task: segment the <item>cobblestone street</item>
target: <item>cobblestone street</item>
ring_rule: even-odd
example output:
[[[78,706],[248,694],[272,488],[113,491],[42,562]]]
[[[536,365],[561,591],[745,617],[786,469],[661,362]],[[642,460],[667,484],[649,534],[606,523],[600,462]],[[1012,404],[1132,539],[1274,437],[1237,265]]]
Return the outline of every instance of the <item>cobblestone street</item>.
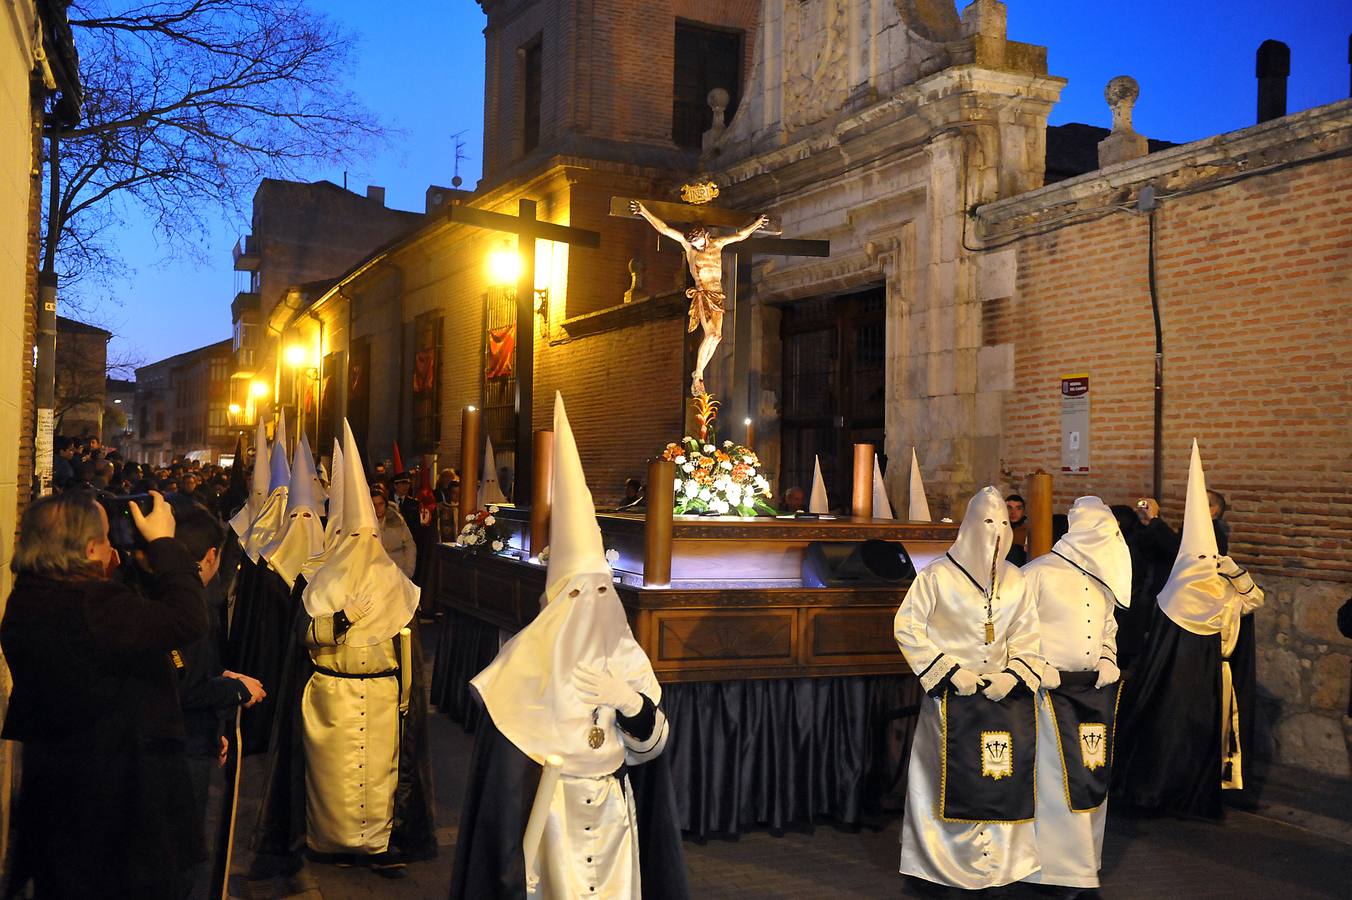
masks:
[[[1260,804],[1261,815],[1231,809],[1223,823],[1110,815],[1106,838],[1102,896],[1110,898],[1282,898],[1346,897],[1352,880],[1352,831],[1345,820],[1352,812],[1350,798],[1331,795],[1338,787],[1292,779],[1281,791],[1285,800],[1315,793],[1323,816],[1277,803]],[[758,831],[737,839],[685,844],[693,896],[702,900],[718,898],[849,898],[920,896],[897,873],[899,819],[881,829],[850,832],[827,825],[777,836]],[[407,879],[390,882],[367,870],[308,863],[317,887],[295,894],[281,881],[246,881],[249,834],[253,827],[261,759],[247,763],[236,852],[232,895],[244,898],[304,897],[308,900],[355,900],[359,898],[445,898],[448,893],[466,765],[474,739],[441,714],[433,713],[431,721],[441,855],[434,860],[409,866]],[[1020,885],[988,894],[1012,898],[1045,896]]]

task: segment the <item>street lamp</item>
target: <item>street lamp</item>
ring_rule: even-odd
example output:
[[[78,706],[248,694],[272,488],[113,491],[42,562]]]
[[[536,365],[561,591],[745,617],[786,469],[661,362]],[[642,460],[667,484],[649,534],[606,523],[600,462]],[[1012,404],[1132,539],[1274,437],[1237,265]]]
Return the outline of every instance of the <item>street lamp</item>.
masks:
[[[516,250],[512,248],[509,242],[505,241],[490,253],[488,261],[488,272],[491,283],[507,290],[515,288],[520,277],[521,267],[520,257]]]
[[[318,381],[318,369],[311,361],[309,349],[303,344],[294,344],[287,347],[284,352],[284,359],[287,365],[293,369],[293,399],[297,415],[297,436],[306,433],[304,391],[310,380]]]

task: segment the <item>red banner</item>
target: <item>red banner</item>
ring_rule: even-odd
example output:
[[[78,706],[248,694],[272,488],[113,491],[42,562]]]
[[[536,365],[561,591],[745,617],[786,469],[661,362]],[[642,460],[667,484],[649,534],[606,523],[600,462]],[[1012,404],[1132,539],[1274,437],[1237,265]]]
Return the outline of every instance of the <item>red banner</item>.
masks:
[[[412,389],[415,394],[431,393],[435,388],[436,360],[436,351],[434,347],[416,352],[415,367],[413,375]]]
[[[509,325],[501,328],[488,330],[488,356],[485,374],[486,379],[491,380],[512,376],[515,345],[515,325]]]

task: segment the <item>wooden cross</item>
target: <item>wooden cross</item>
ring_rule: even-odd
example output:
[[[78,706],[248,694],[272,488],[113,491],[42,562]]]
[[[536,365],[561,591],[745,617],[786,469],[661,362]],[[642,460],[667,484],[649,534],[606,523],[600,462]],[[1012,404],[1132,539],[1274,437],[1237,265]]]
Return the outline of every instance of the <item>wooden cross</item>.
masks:
[[[829,257],[830,241],[753,236],[726,248],[732,259],[732,272],[724,271],[724,281],[728,286],[725,317],[732,318],[733,387],[727,394],[730,400],[728,422],[735,423],[751,414],[755,394],[749,381],[751,328],[751,316],[739,314],[742,291],[751,287],[751,260],[756,254],[809,257]],[[736,228],[744,227],[752,217],[749,213],[713,206],[640,199],[648,210],[672,226],[697,224]],[[611,216],[641,219],[639,215],[630,211],[631,197],[611,197],[609,212]],[[782,234],[780,221],[771,216],[769,221],[757,234]]]
[[[535,289],[535,246],[537,239],[596,249],[600,244],[600,234],[589,230],[539,221],[536,217],[537,204],[534,200],[520,199],[517,216],[455,205],[446,208],[446,219],[451,222],[517,235],[521,265],[516,288],[515,405],[516,418],[515,469],[512,498],[517,507],[528,505],[531,500],[533,464],[533,384]]]

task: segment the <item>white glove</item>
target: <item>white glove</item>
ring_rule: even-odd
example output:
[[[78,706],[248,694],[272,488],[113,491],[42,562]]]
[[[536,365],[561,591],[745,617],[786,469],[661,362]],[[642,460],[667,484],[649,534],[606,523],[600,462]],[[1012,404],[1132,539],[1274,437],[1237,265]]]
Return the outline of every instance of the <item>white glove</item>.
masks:
[[[964,668],[958,667],[950,677],[950,682],[960,696],[972,696],[983,682],[982,676]]]
[[[1227,556],[1220,556],[1217,563],[1219,574],[1232,579],[1244,573],[1244,570],[1233,559]]]
[[[575,672],[574,680],[584,702],[592,706],[608,706],[627,717],[637,715],[643,708],[642,696],[625,681],[608,673],[580,663]]]
[[[1062,680],[1059,670],[1049,664],[1044,666],[1041,678],[1041,686],[1047,690],[1054,690],[1060,686]]]
[[[371,597],[365,594],[352,596],[342,611],[350,623],[354,624],[372,612],[373,604]]]
[[[1098,664],[1097,669],[1098,675],[1095,686],[1098,690],[1116,682],[1120,679],[1121,674],[1119,668],[1112,662],[1106,659],[1101,659]]]
[[[988,685],[982,692],[987,699],[997,702],[1004,699],[1018,682],[1015,676],[1006,672],[1001,672],[987,677]]]

